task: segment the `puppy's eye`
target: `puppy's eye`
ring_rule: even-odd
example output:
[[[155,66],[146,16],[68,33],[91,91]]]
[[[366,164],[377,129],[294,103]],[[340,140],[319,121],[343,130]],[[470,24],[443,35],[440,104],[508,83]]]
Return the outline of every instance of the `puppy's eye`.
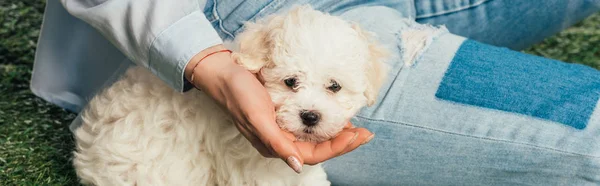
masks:
[[[295,77],[290,77],[292,78],[288,78],[284,80],[284,82],[286,85],[288,87],[293,89],[294,88],[297,86],[297,78]]]
[[[331,84],[328,88],[327,86],[327,89],[335,93],[339,91],[339,89],[340,91],[342,87],[334,80],[331,80]]]

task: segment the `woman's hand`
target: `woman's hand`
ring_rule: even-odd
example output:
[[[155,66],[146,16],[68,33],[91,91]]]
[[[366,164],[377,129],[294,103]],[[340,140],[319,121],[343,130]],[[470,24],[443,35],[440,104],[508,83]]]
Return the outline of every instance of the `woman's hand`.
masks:
[[[317,144],[313,143],[296,141],[294,135],[279,128],[275,120],[275,111],[270,97],[262,85],[253,74],[235,63],[230,53],[225,52],[217,53],[206,58],[196,66],[197,62],[209,53],[225,49],[221,44],[207,49],[194,56],[185,69],[185,77],[189,80],[193,72],[195,85],[227,109],[236,121],[236,127],[252,144],[263,156],[281,158],[292,168],[299,173],[303,164],[316,164],[351,151],[372,139],[374,135],[364,128],[354,128],[350,123],[333,139]]]

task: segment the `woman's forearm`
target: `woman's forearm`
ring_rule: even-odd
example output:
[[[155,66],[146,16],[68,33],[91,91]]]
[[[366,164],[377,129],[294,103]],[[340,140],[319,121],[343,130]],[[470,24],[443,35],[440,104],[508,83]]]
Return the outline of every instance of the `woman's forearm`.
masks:
[[[196,0],[183,0],[173,1],[151,0],[145,1],[123,0],[61,0],[62,4],[71,14],[93,26],[135,63],[146,67],[176,90],[182,91],[185,83],[184,72],[186,66],[193,56],[208,48],[222,43],[221,39],[205,16],[202,9],[203,5]]]

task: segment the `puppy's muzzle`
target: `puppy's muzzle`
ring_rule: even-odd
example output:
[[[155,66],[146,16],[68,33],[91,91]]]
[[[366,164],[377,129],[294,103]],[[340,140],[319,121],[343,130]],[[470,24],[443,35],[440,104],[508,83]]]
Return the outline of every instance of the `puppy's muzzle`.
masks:
[[[320,113],[313,111],[304,110],[300,112],[300,118],[301,118],[304,125],[311,127],[311,126],[315,126],[319,122],[320,118]]]

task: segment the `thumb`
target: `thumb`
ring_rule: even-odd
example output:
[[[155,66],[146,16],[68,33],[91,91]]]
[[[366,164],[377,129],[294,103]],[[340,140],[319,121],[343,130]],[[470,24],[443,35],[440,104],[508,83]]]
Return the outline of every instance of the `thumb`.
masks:
[[[303,160],[299,150],[297,146],[293,142],[290,138],[285,135],[285,132],[278,128],[277,132],[270,135],[266,135],[264,139],[261,139],[271,150],[274,154],[285,162],[286,162],[288,166],[298,173],[302,171]]]
[[[294,140],[282,130],[276,122],[276,115],[274,109],[271,104],[264,104],[267,103],[271,103],[270,99],[266,91],[264,91],[265,95],[264,101],[252,104],[246,104],[254,106],[253,108],[247,108],[248,114],[248,120],[254,132],[262,142],[272,153],[274,155],[285,161],[295,172],[299,173],[302,171],[303,159],[299,158],[302,157],[298,148],[294,143]],[[264,109],[257,108],[257,106],[265,106]],[[264,112],[265,110],[269,110],[269,112]],[[255,99],[247,99],[251,101]]]
[[[300,173],[302,170],[303,161],[302,157],[298,148],[293,142],[292,140],[285,136],[283,131],[281,131],[279,136],[277,140],[271,141],[271,147],[275,154],[278,156],[287,163],[289,167],[293,169],[295,172]]]

